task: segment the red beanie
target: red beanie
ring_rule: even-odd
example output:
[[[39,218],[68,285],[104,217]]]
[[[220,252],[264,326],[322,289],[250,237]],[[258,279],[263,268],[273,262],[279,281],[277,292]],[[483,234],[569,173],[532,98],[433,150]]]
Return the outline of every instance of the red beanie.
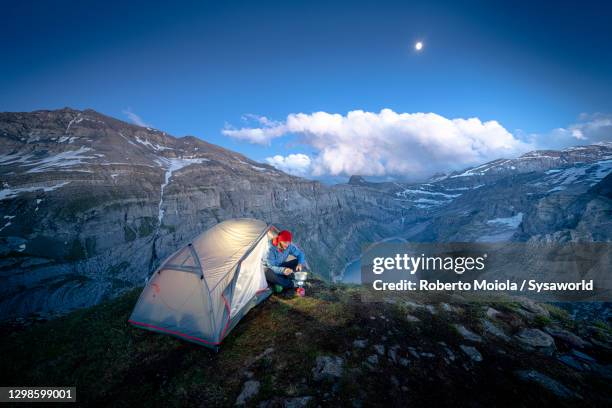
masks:
[[[290,242],[292,241],[292,236],[289,230],[283,230],[281,231],[280,231],[277,237],[277,241]]]

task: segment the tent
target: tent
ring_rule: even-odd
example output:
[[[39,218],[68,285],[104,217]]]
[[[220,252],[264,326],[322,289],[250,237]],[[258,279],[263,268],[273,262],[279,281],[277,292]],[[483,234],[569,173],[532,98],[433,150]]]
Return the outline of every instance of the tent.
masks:
[[[165,260],[149,279],[129,319],[129,323],[141,328],[168,334],[209,347],[217,349],[221,342],[245,314],[271,294],[266,281],[262,260],[268,249],[270,239],[279,231],[260,220],[243,218],[224,221],[205,231]]]

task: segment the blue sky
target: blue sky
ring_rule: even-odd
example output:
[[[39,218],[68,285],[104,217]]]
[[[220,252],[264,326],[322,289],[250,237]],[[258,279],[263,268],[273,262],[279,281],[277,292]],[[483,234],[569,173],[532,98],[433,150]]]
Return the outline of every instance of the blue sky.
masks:
[[[475,117],[484,122],[493,120],[518,139],[527,134],[538,134],[538,147],[546,146],[548,134],[556,128],[570,129],[573,124],[612,113],[612,31],[608,20],[612,7],[608,2],[467,1],[387,2],[320,2],[314,1],[202,2],[99,2],[58,0],[53,2],[4,2],[2,9],[0,79],[0,111],[26,111],[65,107],[90,108],[128,121],[128,110],[149,124],[177,136],[192,134],[262,161],[276,155],[306,154],[313,163],[326,151],[321,138],[312,139],[312,130],[295,131],[296,127],[278,128],[283,135],[258,144],[249,139],[224,136],[222,128],[268,128],[259,121],[243,122],[245,113],[264,116],[282,127],[290,114],[322,112],[344,115],[355,110],[377,113],[386,108],[398,113],[433,113],[449,120]],[[374,168],[372,175],[433,171],[439,168],[387,166],[396,159],[381,153],[382,172]],[[500,153],[490,149],[456,162],[456,168]],[[352,128],[326,138],[336,144],[359,131]],[[319,174],[334,175],[332,165],[319,166]],[[526,146],[514,144],[508,154],[518,153]],[[415,41],[425,43],[422,52],[414,52]],[[410,117],[410,133],[421,123]],[[337,175],[345,175],[351,169],[341,166]],[[359,134],[356,141],[370,140],[368,134]],[[383,140],[397,140],[401,136],[385,135]],[[382,126],[380,132],[397,130]]]

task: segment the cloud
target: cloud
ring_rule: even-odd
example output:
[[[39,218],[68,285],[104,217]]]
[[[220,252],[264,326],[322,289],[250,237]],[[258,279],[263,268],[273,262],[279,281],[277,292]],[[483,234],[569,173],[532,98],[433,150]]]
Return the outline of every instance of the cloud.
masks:
[[[310,173],[311,161],[310,157],[305,154],[297,153],[299,154],[290,154],[287,156],[275,155],[275,156],[266,158],[266,162],[271,165],[287,173],[299,176],[304,176]]]
[[[133,112],[132,112],[131,108],[127,108],[122,111],[128,118],[131,122],[139,126],[144,127],[151,127],[151,125],[145,122],[140,116]]]
[[[539,149],[561,149],[569,146],[591,144],[599,142],[608,142],[612,141],[612,114],[597,113],[591,114],[582,113],[579,117],[577,122],[565,127],[557,128],[545,133],[522,134],[519,130],[518,135]]]
[[[245,127],[236,129],[227,123],[225,127],[221,132],[225,135],[237,139],[246,141],[257,144],[265,145],[269,145],[272,139],[283,136],[287,131],[284,125],[280,122],[270,120],[266,117],[252,114],[245,114],[242,118],[243,121],[253,121],[262,126],[260,127]]]
[[[226,136],[261,144],[269,144],[271,140],[287,134],[297,135],[299,141],[313,149],[317,154],[309,160],[308,170],[312,176],[359,174],[369,176],[397,175],[418,178],[438,172],[458,169],[502,157],[514,156],[532,149],[532,145],[515,137],[496,121],[482,121],[477,118],[461,119],[449,119],[434,113],[397,113],[390,109],[384,109],[379,112],[369,112],[360,110],[350,111],[345,115],[322,112],[289,114],[284,122],[271,121],[264,117],[254,117],[259,126],[236,129],[227,126],[223,131]],[[276,166],[287,166],[286,158],[275,156],[269,163]]]

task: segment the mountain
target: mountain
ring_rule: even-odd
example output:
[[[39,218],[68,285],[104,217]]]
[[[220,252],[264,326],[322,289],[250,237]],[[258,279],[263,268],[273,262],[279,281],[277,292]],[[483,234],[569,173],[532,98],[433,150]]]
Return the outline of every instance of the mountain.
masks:
[[[91,110],[66,109],[25,113],[0,113],[0,318],[64,312],[98,303],[142,283],[162,260],[199,233],[222,220],[239,217],[254,217],[293,231],[298,245],[305,249],[311,270],[323,278],[341,280],[346,265],[361,253],[361,245],[392,237],[421,242],[481,241],[560,242],[610,242],[612,238],[612,143],[603,143],[554,151],[534,151],[514,159],[500,159],[446,175],[440,174],[423,183],[371,182],[360,176],[351,176],[349,183],[330,186],[294,176],[192,136],[176,137],[155,129],[132,125]]]
[[[609,193],[612,182],[612,143],[601,143],[593,145],[569,148],[561,151],[534,151],[514,159],[500,159],[447,175],[438,175],[424,183],[372,183],[362,179],[353,186],[370,190],[377,189],[393,196],[407,211],[402,221],[404,226],[402,237],[409,240],[449,242],[454,241],[476,241],[489,242],[512,241],[589,242],[610,242],[612,238],[612,198]]]
[[[391,196],[377,190],[364,190],[345,185],[328,187],[316,182],[292,176],[274,168],[192,136],[177,138],[159,130],[132,125],[91,110],[66,109],[25,113],[0,113],[0,284],[0,318],[37,313],[60,313],[97,303],[143,282],[163,259],[202,231],[225,219],[239,217],[254,217],[293,231],[298,244],[306,251],[311,269],[327,279],[359,251],[361,243],[397,233],[401,227],[402,206]]]

